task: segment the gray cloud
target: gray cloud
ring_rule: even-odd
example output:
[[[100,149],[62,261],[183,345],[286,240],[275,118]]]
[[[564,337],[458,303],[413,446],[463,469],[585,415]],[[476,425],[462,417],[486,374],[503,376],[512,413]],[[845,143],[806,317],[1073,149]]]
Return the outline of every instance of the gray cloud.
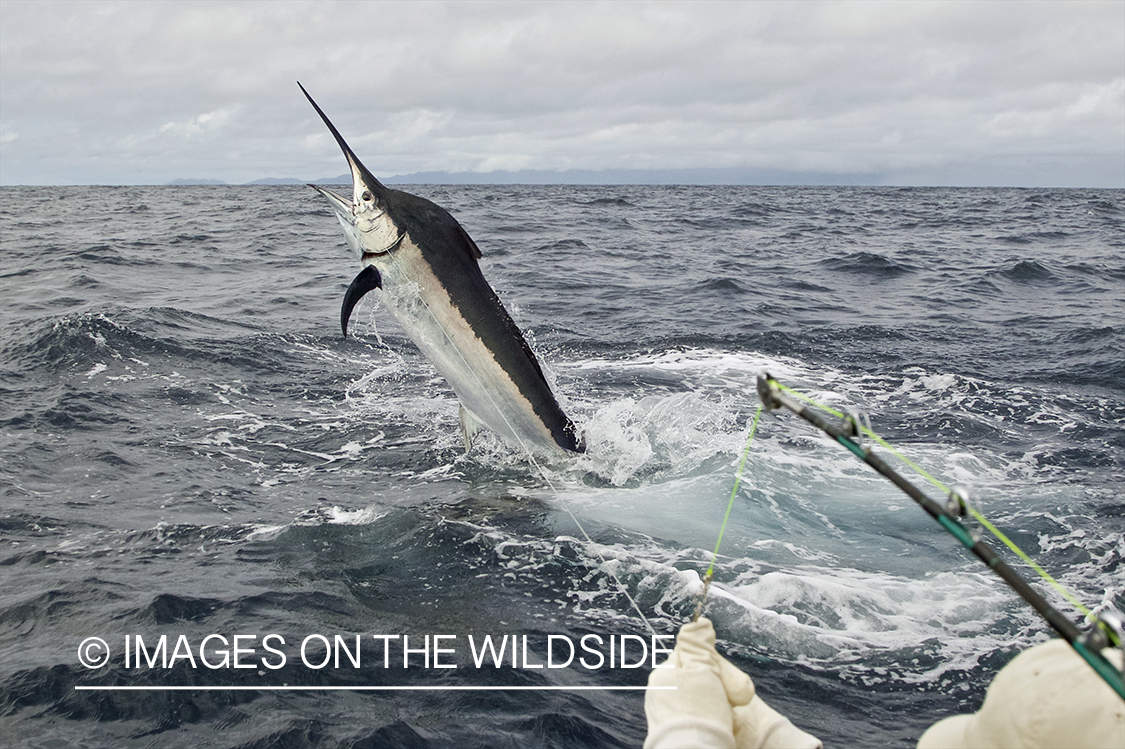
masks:
[[[384,175],[436,170],[745,168],[878,175],[885,181],[908,184],[1125,184],[1125,2],[598,3],[100,2],[5,2],[0,3],[0,183],[162,183],[177,177],[208,177],[237,182],[266,177],[318,178],[344,171],[338,150],[294,85],[301,79],[373,170]]]

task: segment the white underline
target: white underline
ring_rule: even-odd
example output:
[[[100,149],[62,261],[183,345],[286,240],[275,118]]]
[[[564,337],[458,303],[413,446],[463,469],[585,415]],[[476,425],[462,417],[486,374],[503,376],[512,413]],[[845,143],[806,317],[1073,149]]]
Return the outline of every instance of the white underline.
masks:
[[[74,686],[75,691],[644,691],[649,689],[660,690],[676,690],[675,686],[499,686],[492,687],[486,686],[282,686],[271,685],[267,686]]]

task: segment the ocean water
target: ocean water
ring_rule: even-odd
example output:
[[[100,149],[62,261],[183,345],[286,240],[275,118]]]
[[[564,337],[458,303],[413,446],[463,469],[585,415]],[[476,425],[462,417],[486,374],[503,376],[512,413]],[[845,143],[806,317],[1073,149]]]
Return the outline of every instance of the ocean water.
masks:
[[[453,395],[371,293],[356,312],[349,339],[339,335],[339,302],[357,267],[325,202],[305,187],[45,187],[0,189],[0,732],[7,747],[625,747],[644,741],[643,692],[589,688],[644,686],[652,639],[686,622],[715,544],[756,403],[755,378],[763,371],[823,401],[867,412],[875,429],[942,480],[964,487],[988,516],[1090,606],[1125,604],[1125,191],[1101,190],[598,186],[419,186],[407,189],[449,208],[484,251],[483,270],[533,345],[565,409],[586,434],[587,454],[540,467],[488,436],[465,454]],[[1017,651],[1050,636],[1045,624],[894,487],[791,415],[763,417],[721,547],[708,608],[724,653],[753,676],[761,696],[831,746],[909,746],[937,718],[978,707],[990,678]],[[480,646],[491,636],[500,664]]]

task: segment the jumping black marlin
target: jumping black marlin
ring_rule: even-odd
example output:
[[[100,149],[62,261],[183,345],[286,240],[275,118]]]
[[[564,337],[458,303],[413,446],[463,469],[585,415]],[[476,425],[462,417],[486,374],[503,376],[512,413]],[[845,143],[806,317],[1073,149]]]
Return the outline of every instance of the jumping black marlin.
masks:
[[[329,199],[349,244],[363,267],[346,291],[341,312],[341,325],[346,336],[349,317],[356,304],[369,291],[381,287],[385,303],[417,345],[452,387],[461,404],[460,419],[467,447],[478,428],[486,426],[511,444],[539,452],[561,450],[579,452],[583,449],[574,426],[558,404],[530,347],[480,270],[481,253],[466,231],[446,210],[426,199],[384,186],[367,170],[308,92],[297,83],[338,142],[348,162],[354,184],[351,201],[318,185],[308,185]]]

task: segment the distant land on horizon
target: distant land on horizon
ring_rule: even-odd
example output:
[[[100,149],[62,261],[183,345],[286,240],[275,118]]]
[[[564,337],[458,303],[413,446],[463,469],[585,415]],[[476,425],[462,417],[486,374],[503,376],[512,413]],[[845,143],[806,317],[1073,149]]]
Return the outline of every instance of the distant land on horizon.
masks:
[[[939,174],[805,172],[776,169],[736,168],[700,168],[696,169],[612,170],[530,170],[479,172],[425,171],[379,177],[380,181],[389,185],[706,185],[783,186],[928,187],[1004,187],[1041,189],[1060,188],[1123,189],[1125,185],[1109,184],[1103,179],[1089,179],[1083,174],[1060,178],[1052,184],[1045,184],[1032,174],[1013,169],[986,182],[954,170]],[[171,185],[297,185],[306,184],[351,185],[351,175],[344,175],[308,180],[292,178],[265,178],[245,183],[229,183],[214,179],[180,178],[164,184]]]
[[[650,185],[707,185],[868,186],[885,184],[886,175],[865,173],[824,173],[753,169],[670,169],[666,170],[533,170],[477,172],[424,171],[378,178],[385,184],[530,184],[604,185],[625,184]],[[265,178],[245,183],[229,183],[212,179],[179,178],[165,184],[178,186],[239,184],[247,185],[351,184],[351,175],[343,174],[338,176],[311,180],[291,178]]]

